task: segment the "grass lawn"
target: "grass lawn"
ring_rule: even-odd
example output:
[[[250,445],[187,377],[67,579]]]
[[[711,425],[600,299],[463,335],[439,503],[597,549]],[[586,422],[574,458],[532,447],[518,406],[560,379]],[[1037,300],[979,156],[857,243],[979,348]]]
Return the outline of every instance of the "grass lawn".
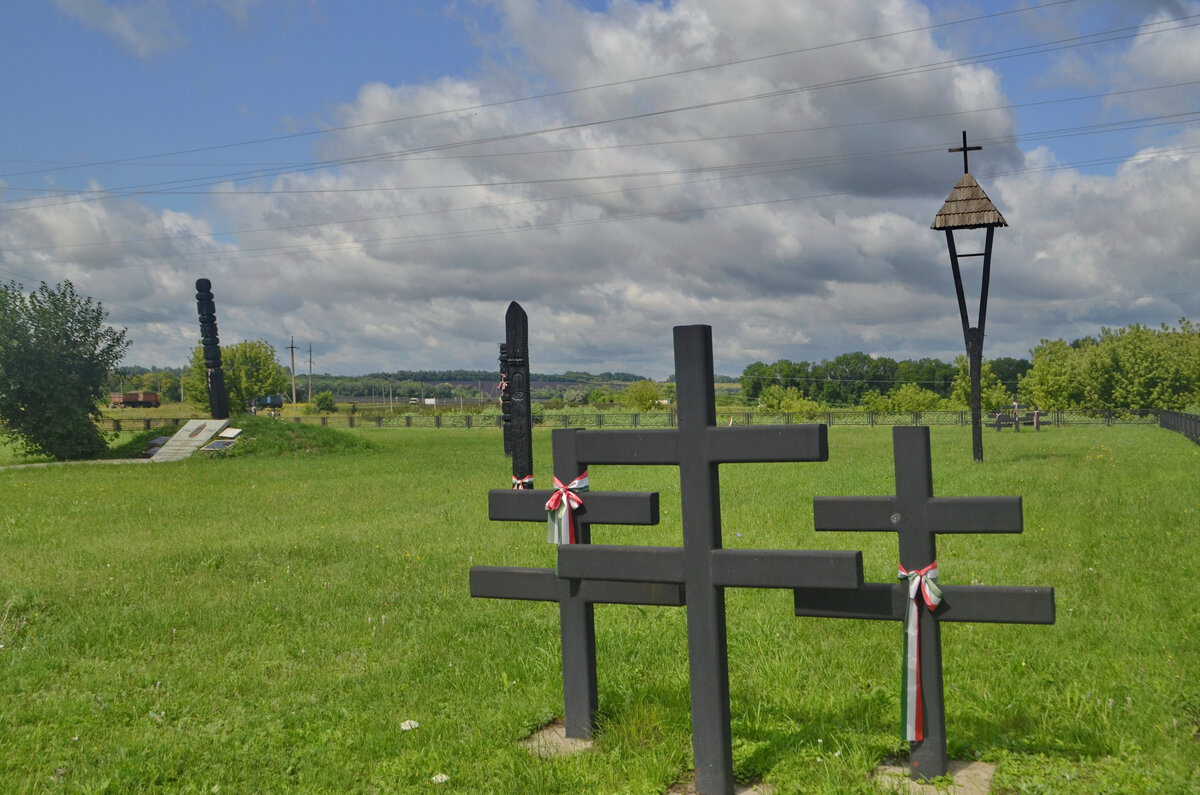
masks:
[[[532,759],[516,742],[562,713],[557,612],[553,604],[469,599],[467,571],[473,564],[554,566],[543,525],[489,523],[485,491],[509,483],[497,430],[353,430],[238,421],[259,443],[234,456],[135,466],[80,465],[0,470],[0,791],[660,793],[688,774],[691,752],[684,611],[678,608],[596,607],[601,723],[593,752],[551,760]],[[932,428],[936,496],[1023,495],[1024,534],[943,536],[938,540],[942,583],[1055,586],[1058,621],[1054,626],[945,624],[942,629],[950,757],[998,762],[996,792],[1186,792],[1200,790],[1200,446],[1155,427],[1096,426],[984,435],[986,462],[971,463],[969,428]],[[773,783],[777,792],[873,792],[869,771],[904,750],[899,723],[900,623],[795,618],[788,591],[731,590],[727,596],[735,771]],[[866,579],[887,582],[896,576],[894,535],[813,533],[812,496],[892,494],[890,429],[834,427],[829,463],[734,465],[721,467],[726,546],[863,550]],[[671,468],[592,467],[592,489],[660,490],[664,523],[658,528],[595,528],[597,543],[679,544],[678,474]],[[535,432],[536,475],[544,487],[551,472],[549,431]]]

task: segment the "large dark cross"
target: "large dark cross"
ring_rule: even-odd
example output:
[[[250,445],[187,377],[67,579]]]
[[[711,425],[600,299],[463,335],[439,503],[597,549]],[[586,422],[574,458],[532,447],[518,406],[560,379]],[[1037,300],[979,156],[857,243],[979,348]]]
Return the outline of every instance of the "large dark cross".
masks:
[[[894,427],[893,432],[896,497],[818,497],[814,499],[814,524],[817,531],[870,531],[899,533],[899,565],[909,572],[918,571],[936,561],[936,533],[1021,533],[1023,523],[1021,497],[933,498],[928,427]],[[924,739],[910,744],[911,771],[915,779],[933,778],[947,773],[947,763],[939,622],[943,621],[1054,624],[1055,616],[1053,587],[957,586],[939,584],[943,601],[932,611],[919,606],[920,680],[923,697]],[[802,616],[895,620],[903,621],[909,604],[907,582],[867,583],[853,593],[808,587],[795,589],[795,613]]]
[[[728,587],[792,588],[805,586],[842,594],[861,585],[861,553],[788,550],[722,549],[718,464],[726,463],[828,461],[827,429],[824,425],[716,427],[711,330],[707,325],[674,328],[678,428],[673,430],[609,431],[577,431],[577,458],[590,464],[641,465],[677,465],[680,471],[683,547],[611,546],[579,544],[558,546],[558,576],[577,582],[610,581],[683,587],[686,602],[691,703],[696,791],[704,795],[733,792],[726,624],[724,589]]]
[[[947,152],[954,153],[961,152],[963,155],[964,173],[969,173],[968,154],[971,151],[981,151],[983,146],[967,146],[967,134],[965,130],[962,133],[962,146],[958,148],[950,148]]]

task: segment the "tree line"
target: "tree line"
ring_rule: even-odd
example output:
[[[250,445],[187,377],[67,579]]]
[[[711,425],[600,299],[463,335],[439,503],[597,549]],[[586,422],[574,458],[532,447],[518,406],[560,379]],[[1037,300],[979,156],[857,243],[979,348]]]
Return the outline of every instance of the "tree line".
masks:
[[[739,380],[742,399],[749,405],[762,405],[776,409],[786,404],[801,405],[801,402],[824,407],[875,407],[870,410],[929,410],[956,398],[956,386],[965,362],[948,363],[934,358],[896,360],[886,357],[874,357],[862,352],[852,352],[818,362],[779,360],[769,365],[760,361],[747,366]],[[1032,367],[1028,360],[1005,357],[989,361],[982,381],[996,393],[1010,386],[1015,393],[1019,379]]]
[[[1099,335],[1078,339],[1069,343],[1063,340],[1043,340],[1032,352],[1032,367],[1020,383],[1021,398],[1049,409],[1076,409],[1099,411],[1137,408],[1200,411],[1200,326],[1182,317],[1177,327],[1162,324],[1157,330],[1137,324],[1115,330],[1103,328]]]
[[[1032,350],[1032,359],[998,358],[983,362],[981,377],[983,409],[990,411],[1005,408],[1014,401],[1045,410],[1117,411],[1131,409],[1200,411],[1200,327],[1183,317],[1175,328],[1164,324],[1158,330],[1137,324],[1118,329],[1102,328],[1099,335],[1073,340],[1043,340]],[[747,367],[740,378],[741,398],[746,404],[779,411],[803,411],[826,407],[858,407],[868,411],[917,411],[966,408],[970,394],[966,358],[959,355],[953,364],[930,358],[897,361],[856,352],[815,363],[780,360],[772,364],[756,362]]]

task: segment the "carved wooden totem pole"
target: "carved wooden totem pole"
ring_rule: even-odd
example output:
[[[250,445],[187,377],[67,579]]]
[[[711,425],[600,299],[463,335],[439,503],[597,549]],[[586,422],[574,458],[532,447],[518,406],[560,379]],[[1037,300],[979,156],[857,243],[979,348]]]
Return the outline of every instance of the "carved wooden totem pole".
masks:
[[[500,344],[501,399],[504,446],[505,452],[512,460],[512,488],[517,489],[533,489],[532,439],[531,434],[532,422],[529,386],[528,320],[525,311],[518,303],[512,301],[506,313],[506,342]]]
[[[205,362],[206,380],[212,419],[228,419],[230,414],[227,391],[225,386],[215,314],[215,303],[210,280],[202,278],[196,281],[196,296],[201,332],[201,342]]]

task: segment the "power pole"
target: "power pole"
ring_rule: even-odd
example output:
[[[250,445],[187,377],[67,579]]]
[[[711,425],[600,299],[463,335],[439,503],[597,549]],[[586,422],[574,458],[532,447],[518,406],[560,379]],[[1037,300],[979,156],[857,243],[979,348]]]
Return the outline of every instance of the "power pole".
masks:
[[[289,347],[291,354],[291,380],[292,392],[293,414],[294,418],[297,415],[295,377],[295,356],[294,352],[296,348],[294,344],[294,335],[292,335]]]
[[[308,388],[307,399],[310,404],[313,398],[312,397],[312,347],[310,342],[308,349],[309,357],[308,380]]]

